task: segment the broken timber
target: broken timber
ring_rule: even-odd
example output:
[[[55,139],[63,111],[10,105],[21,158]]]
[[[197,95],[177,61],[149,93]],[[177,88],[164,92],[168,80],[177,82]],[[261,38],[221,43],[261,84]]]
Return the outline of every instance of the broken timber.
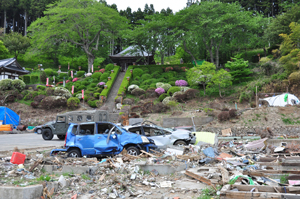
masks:
[[[217,191],[217,190],[213,184],[212,184],[210,180],[198,175],[193,173],[189,171],[186,171],[185,174],[193,178],[198,180],[211,186]]]
[[[300,198],[300,187],[276,187],[266,186],[246,185],[225,185],[221,190],[220,195],[220,199],[239,199],[243,198],[268,199],[280,199],[285,198],[284,195],[287,198]],[[258,192],[249,192],[253,189],[258,190]],[[233,191],[232,189],[237,187],[238,191]],[[294,193],[296,192],[297,194]]]

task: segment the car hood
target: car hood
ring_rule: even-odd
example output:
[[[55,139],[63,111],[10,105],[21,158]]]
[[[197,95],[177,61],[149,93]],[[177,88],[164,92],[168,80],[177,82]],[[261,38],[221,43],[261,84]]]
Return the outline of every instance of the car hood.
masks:
[[[181,139],[189,138],[191,136],[189,136],[191,132],[191,131],[186,130],[182,129],[178,129],[174,131],[173,130],[172,135],[175,137],[177,137]]]

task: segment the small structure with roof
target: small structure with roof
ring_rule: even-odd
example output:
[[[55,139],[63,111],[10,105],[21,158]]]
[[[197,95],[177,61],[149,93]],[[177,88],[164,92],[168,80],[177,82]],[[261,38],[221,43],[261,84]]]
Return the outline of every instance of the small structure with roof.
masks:
[[[17,62],[16,58],[8,58],[10,59],[6,59],[0,60],[0,80],[5,79],[19,79],[20,74],[21,75],[24,75],[30,73],[30,72],[22,68],[18,62]]]
[[[155,64],[154,58],[152,54],[148,54],[147,52],[143,51],[142,51],[136,46],[129,46],[129,47],[119,53],[118,54],[109,56],[112,61],[121,67],[123,71],[127,70],[128,66],[131,65],[139,64],[140,65],[145,65]]]
[[[263,101],[267,102],[269,106],[278,106],[283,107],[287,106],[300,104],[300,102],[298,98],[294,95],[289,93],[285,93],[275,96],[265,98],[261,99],[259,99],[260,102],[264,102]]]

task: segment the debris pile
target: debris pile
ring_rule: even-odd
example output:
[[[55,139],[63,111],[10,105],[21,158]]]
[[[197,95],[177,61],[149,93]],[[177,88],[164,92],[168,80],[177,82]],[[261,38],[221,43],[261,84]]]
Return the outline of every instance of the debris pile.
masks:
[[[206,143],[202,141],[201,145],[177,146],[169,146],[165,150],[146,152],[142,150],[139,156],[128,155],[126,150],[116,156],[98,159],[85,157],[79,158],[69,158],[66,153],[60,153],[55,156],[49,156],[50,152],[29,152],[19,151],[16,147],[15,152],[0,157],[1,173],[1,186],[27,187],[33,185],[42,185],[41,195],[45,199],[50,198],[54,199],[73,198],[189,198],[196,198],[208,192],[220,198],[291,198],[300,197],[300,170],[296,170],[300,163],[300,142],[296,139],[273,139],[265,138],[251,141],[247,140],[216,140],[212,136],[211,143]]]

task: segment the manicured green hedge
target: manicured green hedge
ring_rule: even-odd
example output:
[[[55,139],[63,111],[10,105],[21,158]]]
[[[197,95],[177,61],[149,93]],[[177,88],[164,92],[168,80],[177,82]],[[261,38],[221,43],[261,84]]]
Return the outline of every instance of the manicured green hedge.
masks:
[[[129,85],[129,81],[127,80],[127,76],[128,77],[132,78],[132,73],[129,71],[134,68],[132,67],[134,66],[129,66],[124,77],[124,78],[118,91],[117,97],[123,94],[121,93],[124,92],[125,94]]]
[[[115,73],[111,73],[109,77],[111,77],[111,80],[110,80],[106,82],[107,87],[108,88],[104,89],[103,90],[100,95],[100,96],[104,96],[107,97],[110,91],[112,86],[113,86],[113,82],[114,83],[119,72],[120,68],[119,66],[116,66],[113,68],[114,72]]]
[[[35,83],[38,82],[39,76],[35,75],[33,75],[29,78],[31,78],[31,83]]]
[[[26,84],[30,84],[30,75],[24,75],[23,78],[24,83]]]
[[[139,66],[137,65],[133,66],[133,69],[139,68],[144,69],[142,68],[146,68],[150,70],[150,73],[153,73],[157,71],[162,72],[166,69],[164,68],[171,67],[175,70],[176,68],[180,69],[182,67],[186,67],[188,69],[194,67],[194,65],[192,64],[175,64],[173,65],[139,65]]]

